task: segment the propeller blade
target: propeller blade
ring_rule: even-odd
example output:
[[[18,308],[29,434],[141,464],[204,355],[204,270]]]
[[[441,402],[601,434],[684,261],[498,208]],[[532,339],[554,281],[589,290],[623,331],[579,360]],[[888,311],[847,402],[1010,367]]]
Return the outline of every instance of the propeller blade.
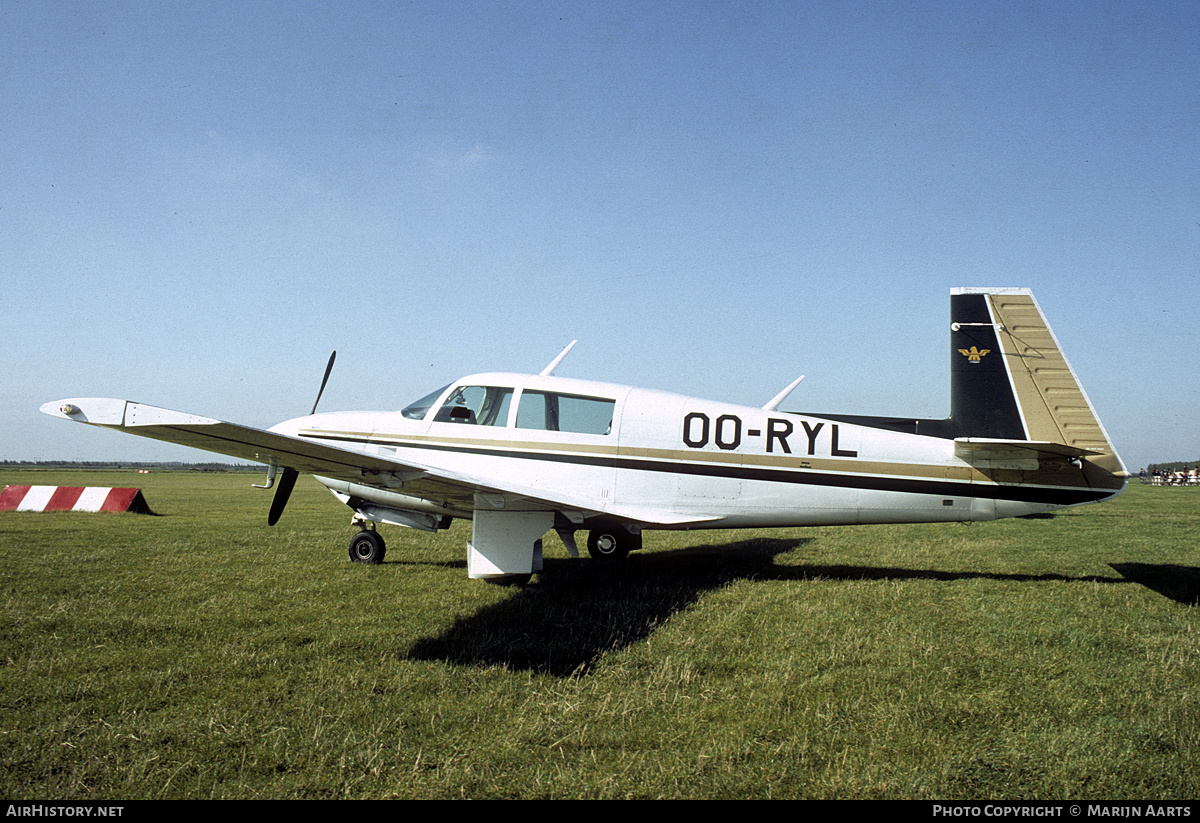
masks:
[[[283,467],[278,482],[268,517],[268,525],[273,526],[278,522],[286,506],[298,477],[298,471],[291,468]],[[325,370],[324,376],[311,413],[314,415],[331,373],[336,356],[336,349],[331,354]],[[274,469],[274,461],[272,461],[272,469]]]
[[[298,477],[298,471],[291,468],[283,467],[268,516],[268,525],[273,526],[278,522],[286,506]],[[317,397],[312,410],[310,414],[314,415],[331,373],[336,356],[336,350],[331,353]]]
[[[284,467],[280,476],[268,517],[268,525],[273,526],[277,523],[289,499],[298,476],[298,470]]]
[[[318,405],[332,370],[336,356],[336,350],[334,350],[329,359],[317,397],[312,410],[309,414],[315,414]]]

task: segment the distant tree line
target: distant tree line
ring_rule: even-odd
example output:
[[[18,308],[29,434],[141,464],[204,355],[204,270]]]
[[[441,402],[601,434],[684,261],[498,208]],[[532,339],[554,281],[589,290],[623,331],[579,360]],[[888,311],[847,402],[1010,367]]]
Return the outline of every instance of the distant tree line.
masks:
[[[21,461],[3,460],[0,464],[3,468],[16,469],[94,469],[101,470],[142,469],[164,471],[263,471],[263,465],[252,463],[231,463],[209,462],[196,463],[174,462],[135,462],[113,461]]]

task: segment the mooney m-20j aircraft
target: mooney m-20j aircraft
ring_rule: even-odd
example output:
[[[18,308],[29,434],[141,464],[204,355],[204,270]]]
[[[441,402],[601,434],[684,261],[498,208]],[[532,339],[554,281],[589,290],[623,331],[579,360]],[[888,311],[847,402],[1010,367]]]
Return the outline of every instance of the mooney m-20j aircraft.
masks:
[[[51,415],[267,464],[267,489],[278,482],[267,522],[277,522],[299,473],[309,473],[354,511],[350,557],[357,562],[381,563],[386,548],[376,522],[437,532],[457,517],[473,520],[468,567],[471,578],[522,580],[542,569],[542,536],[554,528],[572,556],[578,556],[574,534],[587,529],[589,554],[598,559],[621,558],[640,547],[643,530],[696,529],[989,520],[1102,501],[1122,492],[1128,474],[1028,289],[954,289],[951,295],[951,413],[947,419],[911,419],[783,412],[777,409],[799,380],[759,409],[652,390],[553,376],[570,346],[538,375],[491,373],[467,376],[397,411],[321,413],[295,419],[262,430],[124,400],[83,398],[46,403],[40,410]]]

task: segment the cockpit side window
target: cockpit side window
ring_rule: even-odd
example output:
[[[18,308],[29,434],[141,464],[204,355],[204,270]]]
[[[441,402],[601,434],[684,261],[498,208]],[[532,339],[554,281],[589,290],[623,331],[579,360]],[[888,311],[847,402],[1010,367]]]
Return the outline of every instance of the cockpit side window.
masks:
[[[444,422],[491,426],[506,426],[513,392],[512,388],[502,387],[462,386],[455,389],[437,411],[434,422]]]
[[[528,390],[523,392],[519,404],[516,424],[519,428],[601,435],[608,435],[611,431],[615,405],[615,400]]]

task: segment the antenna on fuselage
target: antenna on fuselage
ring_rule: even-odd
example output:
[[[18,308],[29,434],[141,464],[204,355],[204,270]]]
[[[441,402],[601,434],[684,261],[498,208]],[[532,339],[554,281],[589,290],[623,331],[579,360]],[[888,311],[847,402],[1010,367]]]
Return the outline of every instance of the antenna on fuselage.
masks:
[[[801,375],[770,401],[762,407],[762,410],[769,411],[774,411],[778,410],[778,406],[786,399],[805,377],[805,375]]]
[[[559,365],[577,342],[577,340],[573,340],[551,363],[540,372],[540,376],[552,376]]]

